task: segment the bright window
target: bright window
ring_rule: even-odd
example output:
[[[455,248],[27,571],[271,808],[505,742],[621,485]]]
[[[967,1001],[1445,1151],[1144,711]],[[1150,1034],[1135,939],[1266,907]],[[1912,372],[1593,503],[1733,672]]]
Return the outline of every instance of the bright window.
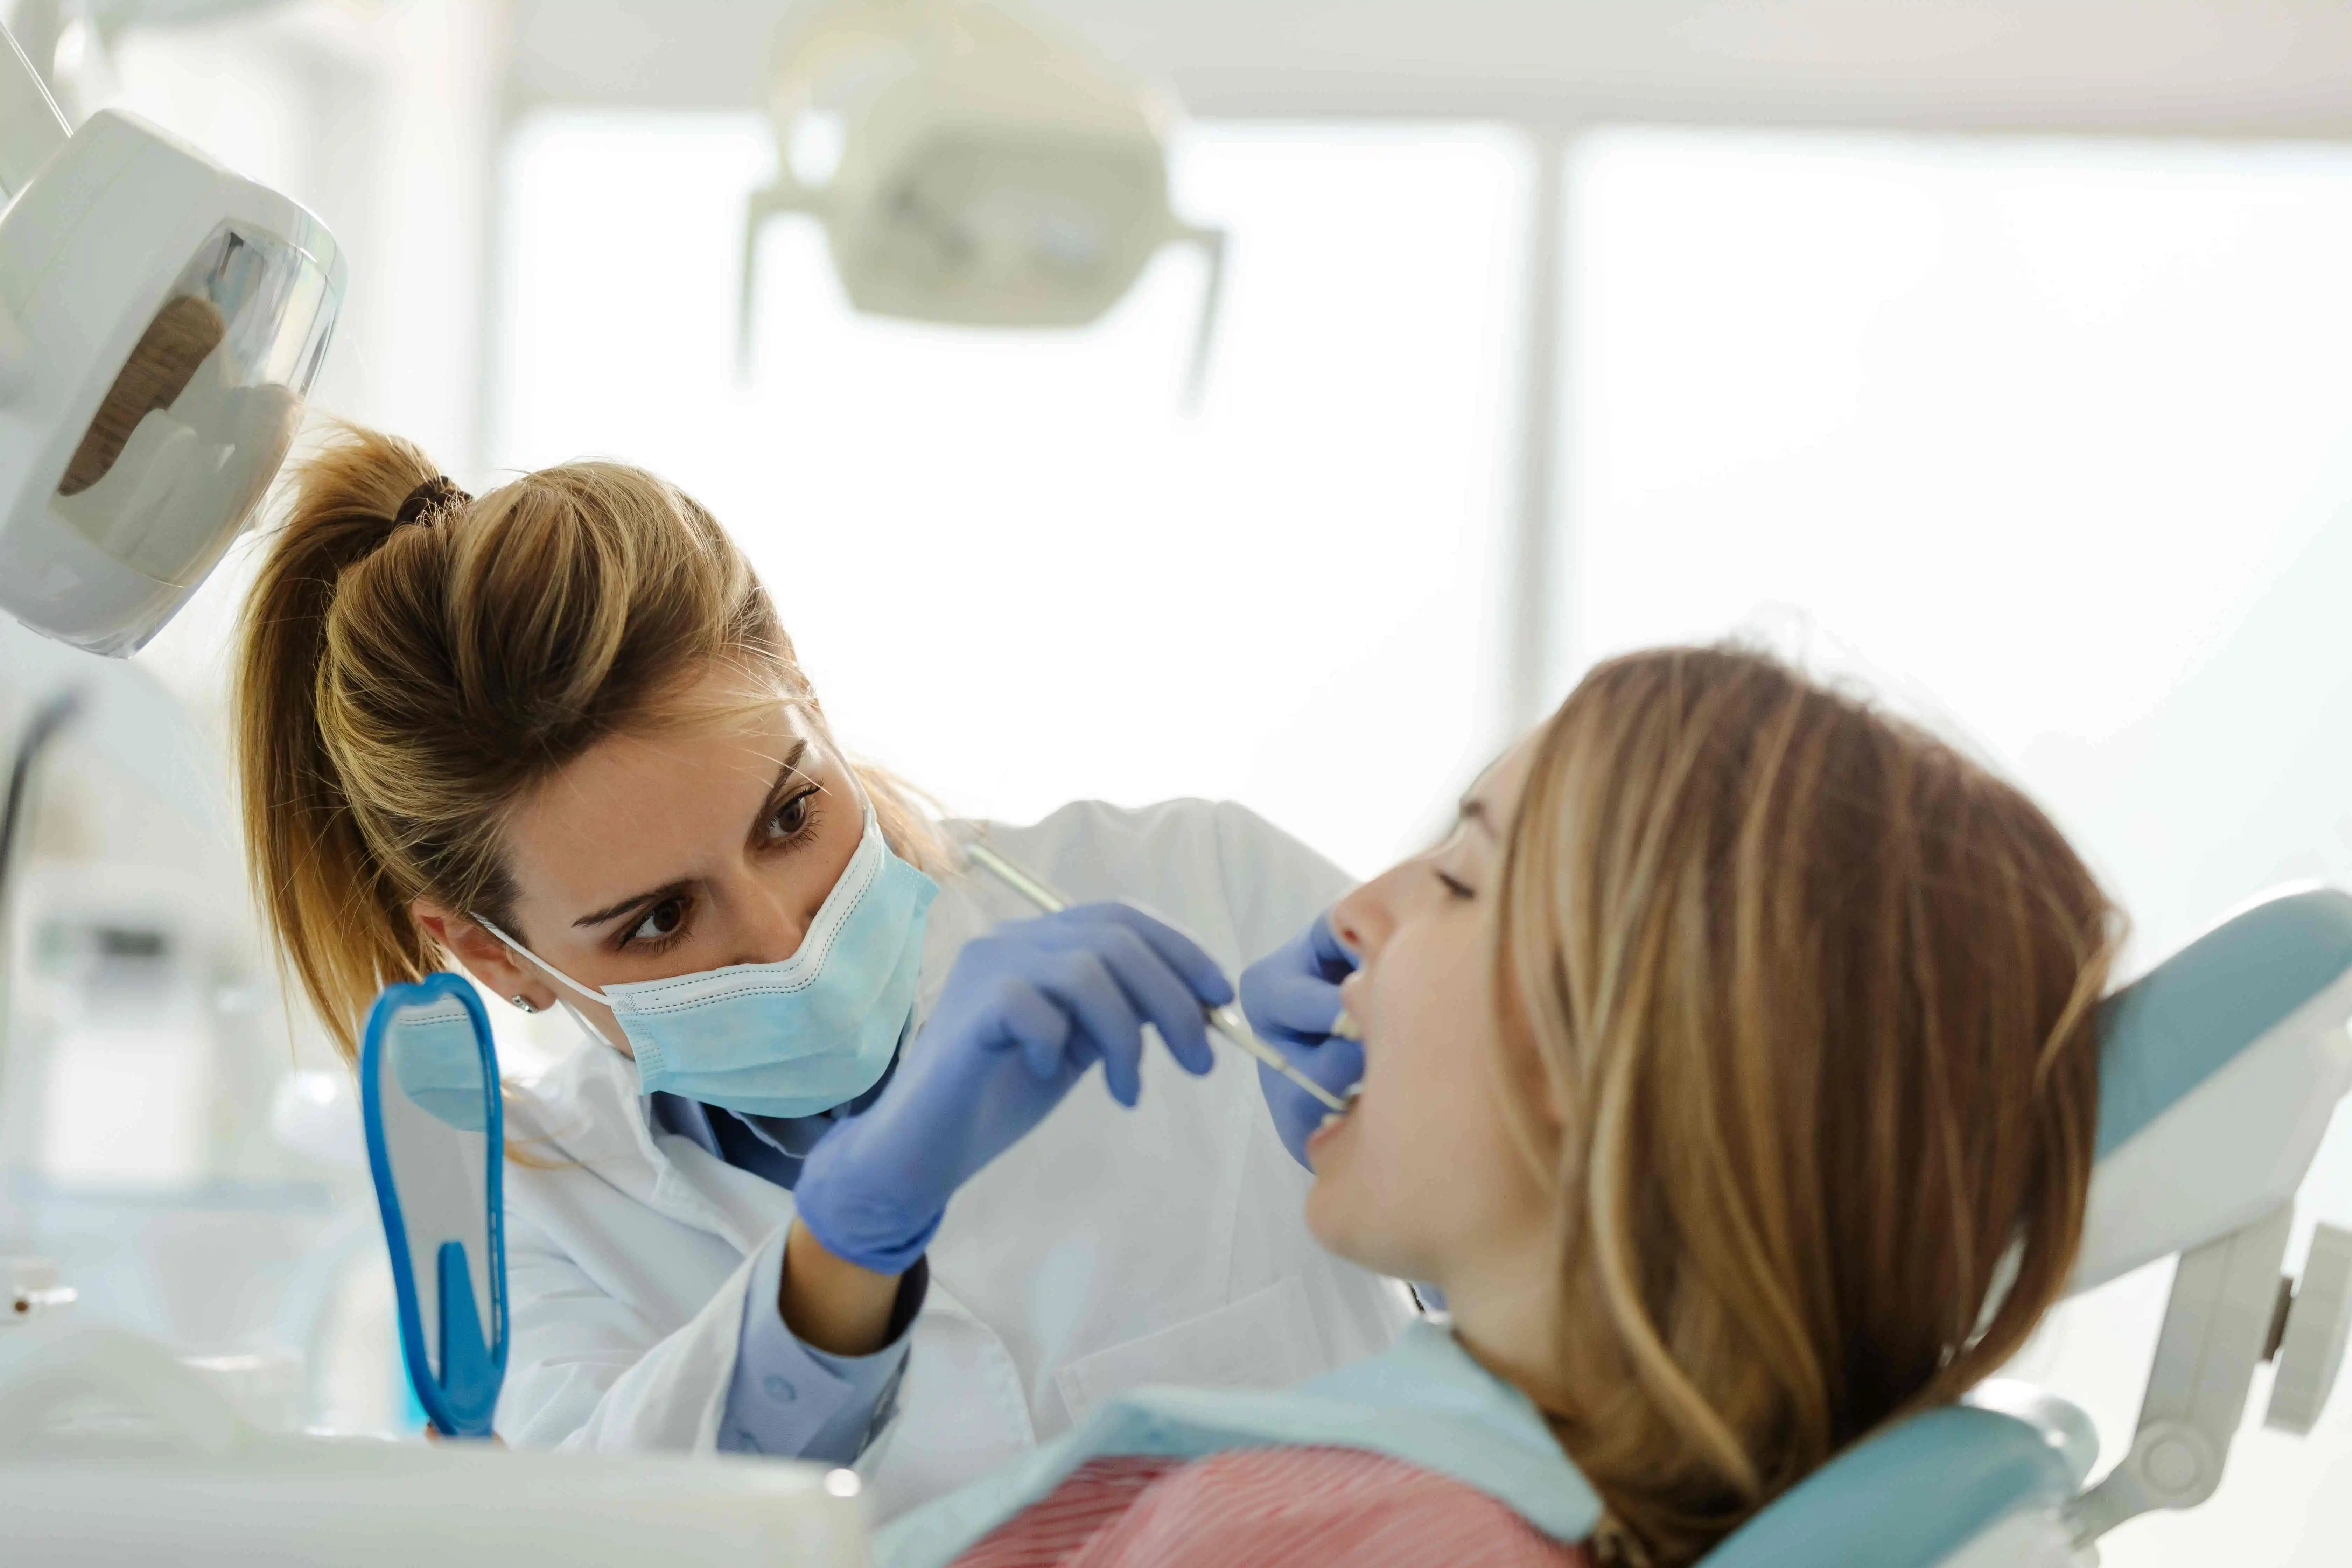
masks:
[[[1103,323],[1071,334],[988,334],[862,319],[846,307],[814,226],[779,219],[762,236],[755,375],[739,385],[733,364],[736,279],[744,201],[773,160],[761,122],[744,117],[551,114],[528,121],[510,149],[494,461],[529,467],[595,453],[646,465],[709,504],[752,554],[847,746],[894,767],[960,812],[1027,820],[1078,796],[1139,803],[1186,794],[1243,800],[1360,872],[1377,869],[1434,821],[1433,811],[1499,742],[1502,571],[1518,261],[1529,174],[1520,141],[1493,129],[1194,128],[1173,160],[1179,210],[1229,229],[1229,278],[1203,406],[1188,415],[1181,393],[1202,282],[1197,259],[1171,252]]]
[[[1587,142],[1573,187],[1571,518],[1580,546],[1560,597],[1586,656],[1744,628],[1869,679],[1956,729],[2049,804],[2131,910],[2143,962],[2163,955],[2246,896],[2295,876],[2352,884],[2352,153],[2321,150],[1622,132]],[[2213,1503],[2101,1543],[2110,1565],[2335,1562],[2352,1522],[2352,1450],[2343,1400],[2308,1443],[2246,1427]],[[2159,1267],[2062,1310],[2020,1369],[2092,1409],[2110,1463],[2127,1447],[2169,1276]],[[2302,1215],[2352,1220],[2352,1141],[2341,1121],[2303,1193]]]
[[[2171,950],[2236,900],[2289,876],[2352,877],[2352,653],[2337,632],[2352,578],[2352,153],[1621,132],[1589,143],[1576,202],[1576,579],[1563,595],[1586,655],[1750,626],[1803,642],[1936,710],[2052,803],[2131,908],[2149,955]]]

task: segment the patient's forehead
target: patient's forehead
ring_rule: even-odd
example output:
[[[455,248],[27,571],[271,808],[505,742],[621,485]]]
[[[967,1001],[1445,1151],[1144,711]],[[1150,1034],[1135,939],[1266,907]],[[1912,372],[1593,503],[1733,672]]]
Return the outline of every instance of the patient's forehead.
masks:
[[[1523,791],[1539,732],[1529,731],[1486,765],[1462,797],[1466,815],[1473,805],[1482,808],[1480,814],[1498,837]]]

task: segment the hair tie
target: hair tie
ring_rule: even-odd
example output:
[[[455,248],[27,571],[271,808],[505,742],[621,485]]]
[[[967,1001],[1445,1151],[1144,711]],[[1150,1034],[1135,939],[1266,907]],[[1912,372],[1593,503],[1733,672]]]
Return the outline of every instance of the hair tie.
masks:
[[[410,492],[394,514],[394,522],[396,527],[422,521],[427,512],[441,510],[448,505],[468,503],[473,498],[445,476],[436,475],[421,483]]]

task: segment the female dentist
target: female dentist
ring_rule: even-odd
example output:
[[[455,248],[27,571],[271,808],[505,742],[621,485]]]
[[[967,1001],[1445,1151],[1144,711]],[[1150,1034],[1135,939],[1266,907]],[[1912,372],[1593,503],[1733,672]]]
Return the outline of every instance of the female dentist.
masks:
[[[992,847],[1088,904],[1043,920],[988,878],[960,870],[953,838],[974,825],[932,826],[888,779],[843,758],[766,595],[720,526],[653,475],[609,463],[566,464],[469,499],[406,442],[349,429],[304,464],[243,616],[236,731],[254,874],[289,964],[345,1052],[376,989],[456,961],[520,1008],[568,1007],[594,1039],[535,1085],[509,1088],[507,1225],[511,1342],[498,1430],[520,1446],[762,1452],[856,1464],[884,1516],[1002,1465],[1139,1383],[1276,1387],[1385,1348],[1412,1312],[1402,1288],[1318,1251],[1300,1221],[1305,1180],[1248,1072],[1213,1071],[1201,1009],[1232,996],[1223,971],[1275,948],[1345,889],[1338,870],[1239,808],[1184,801],[1135,813],[1077,804],[1027,829],[990,828]],[[1107,1094],[1078,1083],[1098,1061]]]

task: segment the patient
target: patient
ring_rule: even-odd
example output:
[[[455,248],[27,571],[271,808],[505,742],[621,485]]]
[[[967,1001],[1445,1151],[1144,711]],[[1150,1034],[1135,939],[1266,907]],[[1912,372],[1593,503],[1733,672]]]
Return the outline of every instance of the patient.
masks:
[[[1151,1390],[1117,1401],[1025,1462],[900,1520],[879,1541],[883,1564],[1161,1565],[1694,1563],[1769,1500],[1882,1423],[1956,1397],[2012,1354],[2063,1287],[2079,1239],[2093,1156],[2097,1072],[2095,1014],[2121,921],[2079,858],[2031,801],[1948,745],[1755,654],[1674,647],[1607,662],[1475,784],[1444,841],[1344,898],[1328,921],[1361,965],[1333,993],[1310,955],[1253,1006],[1263,1028],[1300,1037],[1298,1009],[1347,1010],[1363,1034],[1362,1099],[1308,1141],[1311,1227],[1330,1249],[1390,1275],[1434,1284],[1451,1307],[1384,1355],[1284,1394]]]

